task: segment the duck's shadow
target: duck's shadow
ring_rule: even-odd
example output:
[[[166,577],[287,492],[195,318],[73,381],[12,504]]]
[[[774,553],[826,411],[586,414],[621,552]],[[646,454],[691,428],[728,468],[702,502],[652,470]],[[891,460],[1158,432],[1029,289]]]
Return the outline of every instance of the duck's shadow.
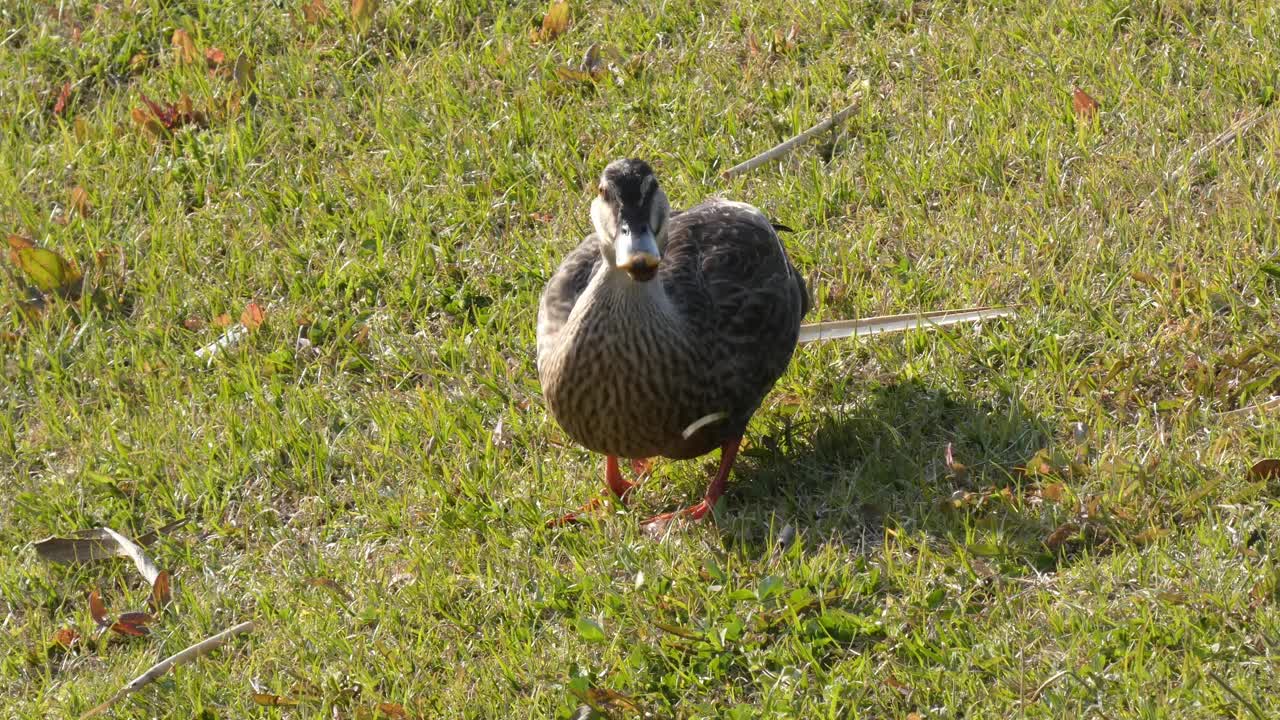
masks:
[[[851,406],[807,409],[778,419],[741,454],[727,494],[715,511],[726,545],[767,551],[788,524],[811,544],[833,540],[862,549],[879,543],[886,527],[921,531],[962,540],[973,518],[953,509],[955,495],[1016,485],[1011,469],[1047,445],[1048,425],[1014,400],[999,405],[972,401],[914,381],[875,388]],[[1018,524],[1008,536],[1025,538],[1027,554],[1043,555],[1042,538],[1054,528],[1044,520],[1006,512],[999,521]],[[967,467],[949,466],[945,458],[948,444],[952,445],[954,461]]]

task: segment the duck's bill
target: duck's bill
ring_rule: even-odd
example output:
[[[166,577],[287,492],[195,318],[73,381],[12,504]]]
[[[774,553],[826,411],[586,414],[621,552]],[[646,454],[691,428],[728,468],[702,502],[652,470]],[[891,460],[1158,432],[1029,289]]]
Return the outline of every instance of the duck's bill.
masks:
[[[651,231],[635,232],[623,227],[615,240],[615,259],[616,267],[627,272],[636,280],[647,280],[652,278],[656,272],[660,261],[660,253],[654,236]]]

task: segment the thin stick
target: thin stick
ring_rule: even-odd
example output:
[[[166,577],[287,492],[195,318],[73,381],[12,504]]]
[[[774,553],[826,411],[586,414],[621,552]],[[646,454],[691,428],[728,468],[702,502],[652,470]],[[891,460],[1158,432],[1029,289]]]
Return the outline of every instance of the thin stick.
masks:
[[[762,153],[723,172],[721,178],[727,180],[747,172],[765,163],[778,158],[788,153],[798,146],[847,119],[858,108],[863,94],[859,91],[854,96],[850,105],[798,135],[787,140]]]
[[[85,720],[104,712],[125,697],[139,690],[162,676],[174,666],[189,662],[223,645],[233,636],[252,631],[255,622],[247,621],[199,642],[161,661],[120,689],[108,700],[81,715],[80,720]]]

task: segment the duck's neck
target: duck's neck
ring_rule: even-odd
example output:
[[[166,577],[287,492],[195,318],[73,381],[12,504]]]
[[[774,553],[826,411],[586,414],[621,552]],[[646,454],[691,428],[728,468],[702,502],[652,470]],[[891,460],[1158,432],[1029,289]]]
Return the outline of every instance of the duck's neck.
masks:
[[[573,312],[579,321],[587,324],[604,323],[635,327],[662,328],[673,328],[679,324],[679,317],[661,281],[656,278],[643,282],[635,281],[624,271],[610,267],[608,263],[603,263],[580,298]]]

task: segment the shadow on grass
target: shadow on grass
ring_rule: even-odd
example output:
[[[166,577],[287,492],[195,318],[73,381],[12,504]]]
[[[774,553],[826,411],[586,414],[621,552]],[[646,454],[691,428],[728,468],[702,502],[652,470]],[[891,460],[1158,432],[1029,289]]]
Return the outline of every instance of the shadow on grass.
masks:
[[[1005,544],[994,552],[1020,562],[1052,562],[1042,542],[1056,524],[1041,514],[1019,511],[996,496],[979,508],[955,508],[950,502],[958,490],[977,493],[1009,487],[1017,494],[1021,480],[1011,471],[1049,443],[1048,425],[1014,400],[999,406],[961,398],[915,381],[876,388],[853,406],[805,411],[778,423],[772,432],[756,438],[738,462],[730,488],[716,515],[727,545],[758,552],[768,551],[783,526],[789,525],[806,537],[808,546],[835,541],[858,551],[878,546],[886,528],[926,532],[940,539],[961,544],[984,529],[997,528]],[[954,460],[967,468],[955,474],[944,460],[947,444],[952,443]]]

